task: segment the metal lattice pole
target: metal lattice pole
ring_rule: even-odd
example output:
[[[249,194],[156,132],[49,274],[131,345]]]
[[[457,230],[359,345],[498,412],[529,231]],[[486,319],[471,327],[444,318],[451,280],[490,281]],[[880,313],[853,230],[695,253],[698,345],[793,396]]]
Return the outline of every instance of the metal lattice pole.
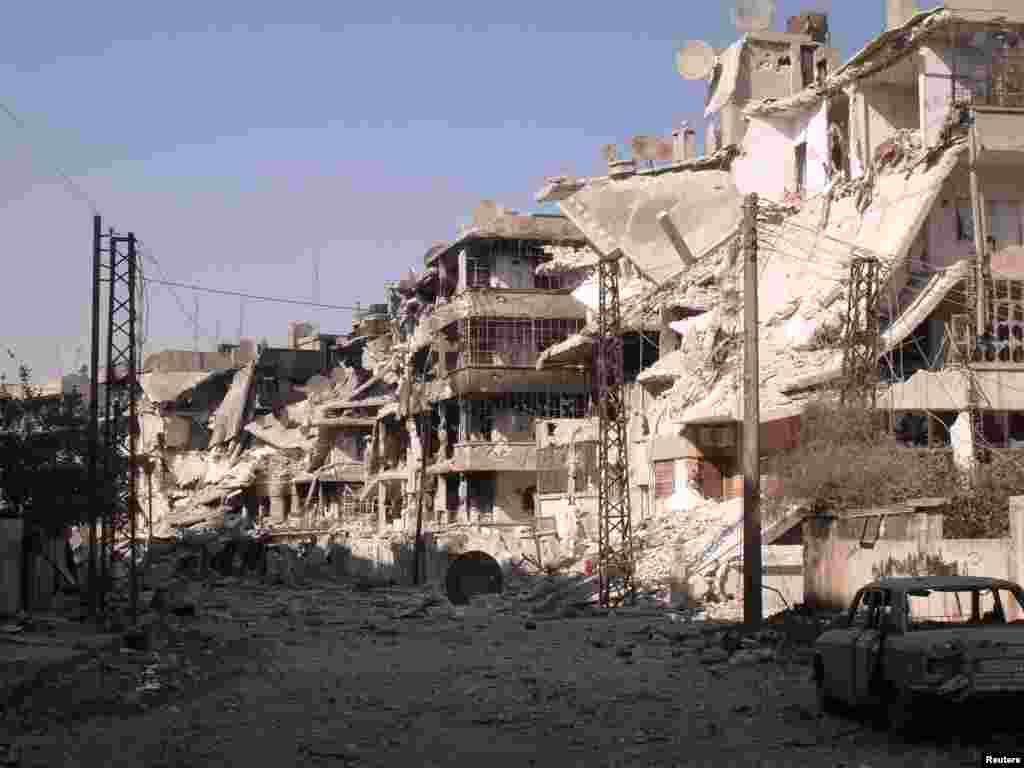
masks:
[[[873,258],[856,257],[851,261],[846,328],[843,341],[843,379],[842,400],[843,404],[855,402],[875,408],[877,393],[879,346],[879,262]]]
[[[137,370],[136,303],[137,256],[135,235],[119,236],[112,229],[104,236],[97,216],[94,221],[93,346],[92,354],[93,368],[90,394],[90,452],[89,463],[92,505],[90,521],[94,532],[99,519],[101,540],[91,548],[90,575],[94,616],[99,619],[107,607],[108,591],[113,579],[113,563],[118,544],[127,541],[129,548],[128,568],[131,616],[133,621],[137,618],[138,589],[136,559],[137,530],[135,472],[137,453],[136,375]],[[100,429],[99,390],[99,321],[100,285],[107,281],[106,358],[103,397],[102,434]],[[109,258],[103,265],[103,253]]]
[[[627,438],[627,411],[624,394],[623,367],[623,348],[618,277],[620,251],[616,251],[602,258],[598,266],[599,282],[598,342],[595,348],[599,421],[599,539],[598,563],[600,604],[607,607],[612,603],[612,580],[621,579],[621,599],[630,600],[635,596],[634,563],[628,471]]]

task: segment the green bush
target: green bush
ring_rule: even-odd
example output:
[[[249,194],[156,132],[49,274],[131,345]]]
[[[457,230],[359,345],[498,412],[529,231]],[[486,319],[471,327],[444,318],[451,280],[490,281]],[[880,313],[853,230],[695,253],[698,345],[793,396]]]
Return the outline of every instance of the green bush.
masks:
[[[952,501],[943,525],[946,538],[999,538],[1009,535],[1008,500],[1010,496],[1024,494],[1024,456],[1016,456],[1010,451],[993,452],[990,463],[983,465],[974,488],[966,487],[963,477],[954,465],[950,448],[927,450],[903,447],[887,430],[888,412],[843,405],[823,399],[809,404],[802,417],[799,448],[769,460],[769,470],[780,477],[786,498],[770,503],[776,506],[795,499],[805,500],[812,511],[864,509],[898,504],[911,499],[925,497],[946,497]]]

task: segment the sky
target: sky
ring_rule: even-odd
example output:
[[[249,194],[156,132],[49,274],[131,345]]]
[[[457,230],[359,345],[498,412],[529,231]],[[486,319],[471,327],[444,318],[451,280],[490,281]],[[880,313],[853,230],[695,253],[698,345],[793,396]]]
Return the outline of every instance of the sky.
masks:
[[[349,307],[384,301],[384,283],[421,268],[429,245],[452,238],[483,198],[526,212],[539,210],[533,198],[548,176],[602,174],[602,145],[627,146],[633,134],[667,134],[687,119],[703,142],[704,81],[685,81],[675,72],[674,53],[686,40],[701,39],[722,48],[738,37],[727,2],[642,0],[606,9],[591,2],[525,0],[501,5],[460,0],[378,0],[372,3],[234,0],[158,4],[107,0],[76,4],[40,1],[11,5],[0,33],[4,64],[0,101],[18,120],[0,110],[0,374],[15,378],[14,358],[31,366],[38,382],[89,363],[92,216],[121,233],[134,232],[144,245],[147,275],[186,284]],[[325,334],[351,331],[351,311],[256,302],[149,284],[146,298],[145,351],[193,348],[197,298],[200,350],[238,339],[241,316],[245,336],[284,346],[291,320],[313,321]],[[884,0],[779,0],[775,28],[802,10],[828,11],[833,42],[845,59],[884,28]]]

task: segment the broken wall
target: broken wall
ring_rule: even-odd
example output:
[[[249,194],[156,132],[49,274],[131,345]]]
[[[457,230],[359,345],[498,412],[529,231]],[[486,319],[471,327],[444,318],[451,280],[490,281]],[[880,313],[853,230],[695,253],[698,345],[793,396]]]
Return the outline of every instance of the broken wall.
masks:
[[[921,47],[919,57],[922,76],[920,84],[921,126],[923,140],[926,147],[936,147],[940,142],[940,135],[952,107],[953,93],[953,61],[951,49],[935,42]]]
[[[526,525],[532,522],[535,512],[524,508],[524,491],[532,487],[536,492],[536,472],[522,472],[506,471],[495,473],[495,496],[493,508],[493,522],[498,523],[513,523],[517,522]],[[536,507],[536,498],[534,494],[534,504]]]
[[[737,187],[740,193],[744,195],[755,193],[771,201],[782,202],[787,190],[795,188],[796,182],[794,152],[796,125],[792,119],[780,117],[751,117],[743,145],[743,154],[734,161],[733,170]]]
[[[849,606],[858,589],[876,579],[893,576],[968,575],[1011,579],[1016,576],[1011,568],[1015,550],[1011,539],[974,539],[954,540],[942,538],[942,514],[898,513],[883,516],[859,516],[848,519],[813,517],[803,522],[805,598],[809,606],[830,609],[843,609]]]
[[[877,148],[901,129],[919,130],[921,126],[920,109],[916,78],[906,86],[890,84],[867,85],[861,82],[860,89],[866,106],[868,158],[873,158]]]

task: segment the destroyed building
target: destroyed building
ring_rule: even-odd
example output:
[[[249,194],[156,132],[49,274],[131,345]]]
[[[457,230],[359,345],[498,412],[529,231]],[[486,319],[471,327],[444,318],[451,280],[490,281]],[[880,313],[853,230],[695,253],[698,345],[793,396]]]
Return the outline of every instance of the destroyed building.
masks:
[[[484,202],[455,241],[434,246],[424,256],[422,270],[386,286],[385,301],[359,313],[352,333],[336,337],[293,326],[288,350],[261,349],[246,360],[166,353],[143,374],[147,452],[159,457],[154,507],[166,506],[160,520],[180,528],[219,509],[294,536],[348,534],[351,546],[370,560],[386,559],[394,541],[407,541],[417,525],[451,550],[480,549],[506,561],[534,551],[547,562],[593,553],[597,526],[597,431],[592,391],[598,288],[594,273],[600,257],[619,252],[632,511],[637,520],[678,519],[676,533],[710,547],[693,567],[727,557],[737,526],[743,411],[743,264],[738,245],[744,195],[758,193],[759,330],[762,454],[794,448],[808,397],[840,380],[851,261],[869,257],[881,266],[878,407],[892,410],[910,445],[947,445],[969,455],[968,390],[980,391],[984,443],[998,449],[1024,440],[1024,211],[1015,175],[1024,155],[1019,139],[1024,112],[1024,15],[965,0],[922,12],[890,0],[888,28],[842,65],[828,42],[828,16],[806,13],[789,20],[786,32],[752,32],[720,52],[708,82],[706,152],[698,156],[693,128],[676,132],[672,161],[654,165],[608,153],[606,176],[552,178],[536,197],[558,205],[562,215],[524,215]],[[977,252],[982,252],[985,333],[971,337]],[[792,527],[782,526],[764,541],[792,545]],[[979,150],[973,165],[968,150],[972,130]],[[784,493],[767,477],[765,493]]]

